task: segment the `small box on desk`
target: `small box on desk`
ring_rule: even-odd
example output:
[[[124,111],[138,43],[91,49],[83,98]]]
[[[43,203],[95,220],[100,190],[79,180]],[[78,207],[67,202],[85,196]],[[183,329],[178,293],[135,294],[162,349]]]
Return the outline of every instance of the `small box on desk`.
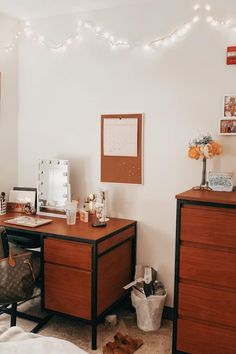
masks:
[[[22,203],[8,202],[7,205],[7,212],[17,212],[22,213],[24,212],[26,203]]]

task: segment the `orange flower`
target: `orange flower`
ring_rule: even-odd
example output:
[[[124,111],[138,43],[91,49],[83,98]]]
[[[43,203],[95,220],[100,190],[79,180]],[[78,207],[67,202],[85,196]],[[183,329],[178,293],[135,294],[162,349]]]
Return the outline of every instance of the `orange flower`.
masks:
[[[198,160],[199,159],[201,155],[199,146],[191,146],[190,148],[189,146],[188,155],[190,158]]]
[[[222,146],[218,143],[215,141],[213,141],[210,143],[212,152],[212,156],[219,155],[222,153]]]
[[[215,156],[216,155],[220,155],[222,153],[222,149],[221,145],[214,141],[211,142],[206,145],[205,144],[204,151],[204,156],[207,158],[211,158]]]

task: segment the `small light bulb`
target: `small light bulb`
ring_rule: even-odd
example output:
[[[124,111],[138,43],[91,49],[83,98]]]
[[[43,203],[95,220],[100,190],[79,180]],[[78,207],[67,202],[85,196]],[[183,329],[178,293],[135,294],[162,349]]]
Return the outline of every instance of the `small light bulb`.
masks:
[[[95,29],[95,30],[98,34],[101,30],[101,27],[100,26],[96,26]]]
[[[211,22],[211,25],[214,26],[218,26],[219,24],[219,22],[213,19]]]
[[[211,6],[208,4],[205,5],[205,10],[208,11],[212,10],[211,9]]]
[[[117,42],[120,46],[125,47],[129,47],[129,43],[126,41],[119,41]]]
[[[24,31],[25,31],[25,35],[28,37],[30,37],[33,33],[33,31],[29,28],[25,28]]]
[[[143,47],[145,51],[149,51],[151,48],[149,44],[145,45],[143,46],[145,47]]]
[[[200,9],[200,5],[199,4],[195,4],[194,7],[193,7],[195,11],[199,10]]]
[[[107,32],[103,33],[103,37],[107,39],[108,39],[110,35],[108,34],[110,33]]]
[[[84,25],[84,26],[86,29],[90,29],[91,27],[91,23],[90,25],[87,21]]]
[[[83,37],[80,35],[76,35],[76,37],[75,37],[77,41],[82,42],[83,41]]]
[[[170,43],[169,39],[165,39],[164,41],[163,39],[163,44],[164,46],[168,46]]]
[[[194,23],[200,22],[198,21],[200,20],[199,16],[195,16],[192,21]]]
[[[72,44],[72,40],[70,38],[66,40],[66,42],[69,46],[70,45]]]
[[[179,36],[183,36],[186,32],[186,28],[185,27],[181,28],[179,31],[178,29],[178,34]]]
[[[129,43],[126,41],[122,44],[125,44],[123,45],[129,47]]]
[[[170,40],[173,42],[175,42],[177,37],[176,34],[172,34],[174,35],[171,35]]]
[[[185,25],[186,31],[190,30],[192,26],[189,22],[188,24]]]
[[[158,47],[162,44],[162,41],[160,40],[156,40],[158,41],[154,42],[154,46],[157,48]]]
[[[211,16],[208,16],[206,19],[206,20],[208,23],[212,23],[213,19]]]

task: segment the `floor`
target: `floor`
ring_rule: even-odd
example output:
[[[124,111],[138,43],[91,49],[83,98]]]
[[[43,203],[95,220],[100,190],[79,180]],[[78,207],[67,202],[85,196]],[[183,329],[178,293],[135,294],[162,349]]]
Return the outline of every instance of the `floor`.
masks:
[[[123,334],[128,334],[133,337],[138,337],[143,339],[144,345],[135,353],[140,354],[171,354],[171,340],[172,322],[164,320],[161,327],[158,331],[150,332],[144,332],[138,329],[136,325],[136,315],[126,306],[122,306],[115,311],[118,317],[118,325],[114,327],[109,327],[102,323],[98,326],[98,348],[96,351],[92,351],[90,347],[90,331],[91,327],[81,323],[75,319],[58,316],[54,316],[40,332],[41,335],[50,336],[68,340],[72,342],[91,354],[101,354],[103,346],[108,342],[113,340],[113,335],[119,331]],[[37,314],[39,311],[39,304],[38,299],[22,305],[20,309],[32,313]],[[27,331],[31,330],[33,326],[32,322],[20,319],[18,319],[17,325],[18,325]],[[0,315],[0,326],[9,326],[9,315]]]

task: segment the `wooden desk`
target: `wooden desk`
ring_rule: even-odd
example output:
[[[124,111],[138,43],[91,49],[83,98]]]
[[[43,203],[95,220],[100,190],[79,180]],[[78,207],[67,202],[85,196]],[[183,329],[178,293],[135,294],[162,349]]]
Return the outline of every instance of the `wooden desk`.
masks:
[[[21,215],[19,214],[9,213],[0,217],[0,225],[5,227],[9,234],[33,238],[40,238],[42,250],[42,308],[53,313],[71,315],[92,325],[92,350],[97,348],[97,324],[114,306],[126,296],[123,286],[133,280],[136,260],[136,221],[111,218],[106,227],[96,228],[77,220],[76,225],[67,225],[65,219],[53,218],[53,223],[34,228],[10,225],[3,221]]]

